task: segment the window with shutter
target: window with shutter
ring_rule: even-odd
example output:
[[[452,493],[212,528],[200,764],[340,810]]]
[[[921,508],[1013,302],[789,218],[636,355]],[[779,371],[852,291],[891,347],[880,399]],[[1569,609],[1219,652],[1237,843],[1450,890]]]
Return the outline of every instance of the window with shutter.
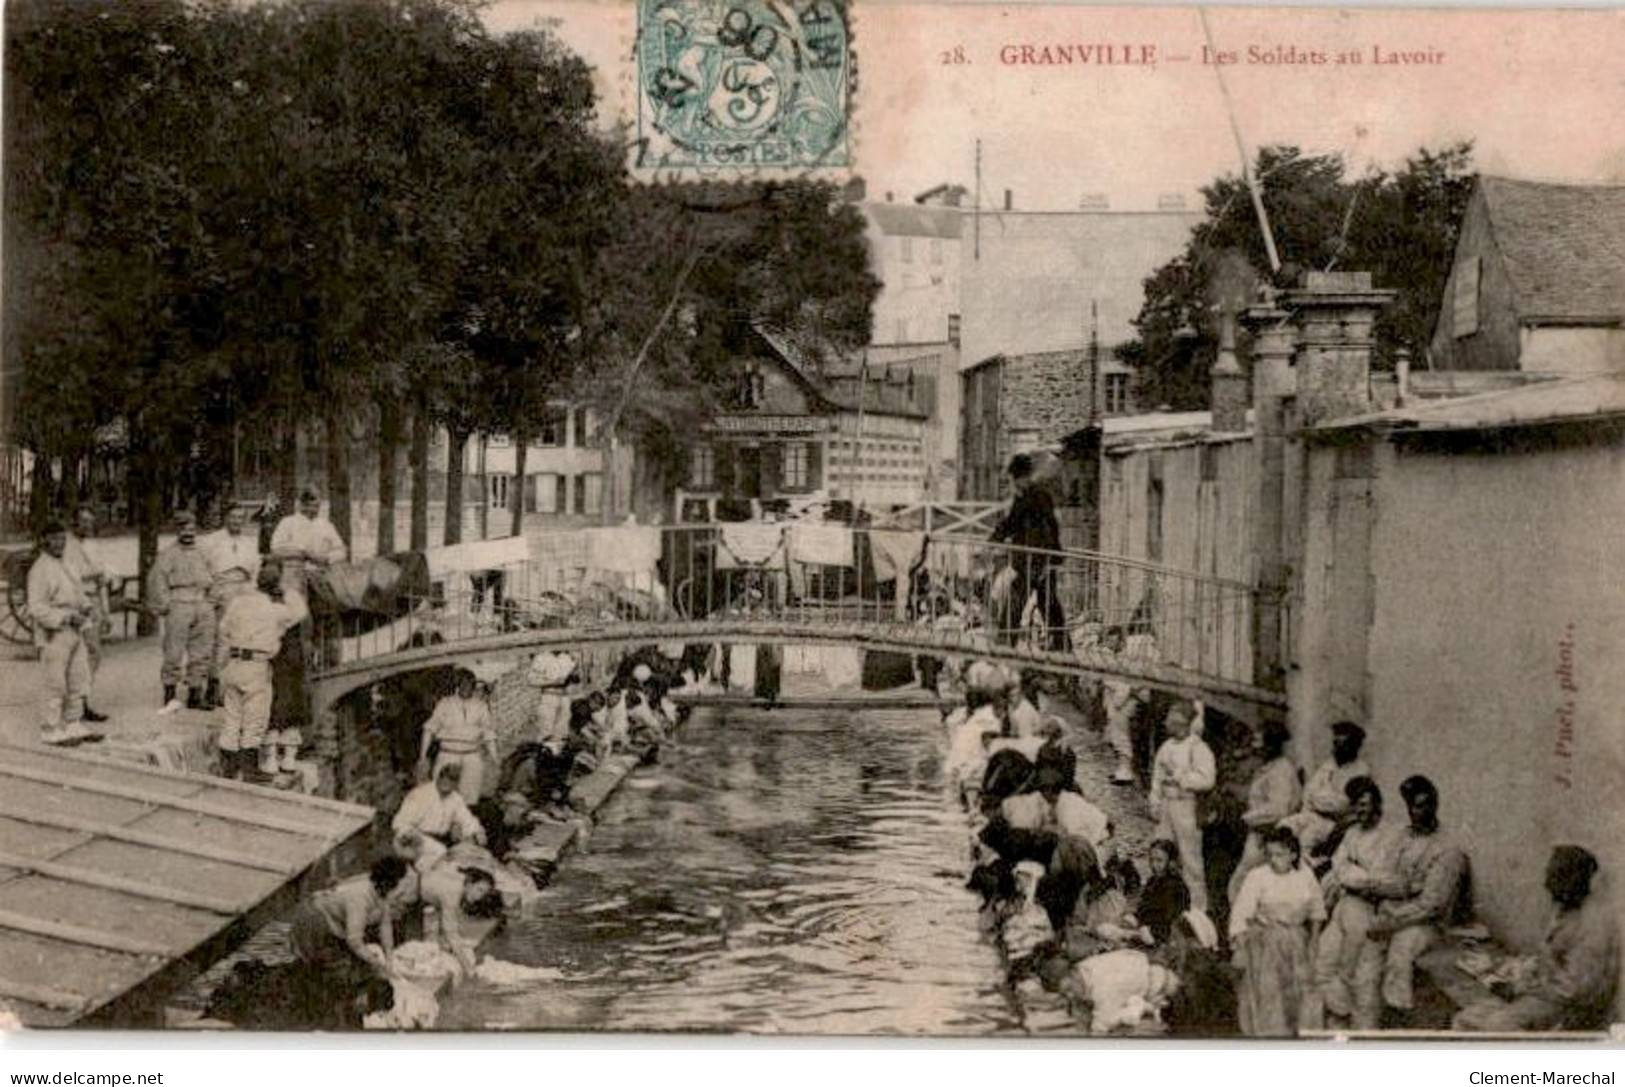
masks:
[[[769,488],[773,492],[800,489],[800,485],[793,482],[790,477],[791,447],[797,444],[792,442],[764,447],[763,454],[763,464],[764,494]]]

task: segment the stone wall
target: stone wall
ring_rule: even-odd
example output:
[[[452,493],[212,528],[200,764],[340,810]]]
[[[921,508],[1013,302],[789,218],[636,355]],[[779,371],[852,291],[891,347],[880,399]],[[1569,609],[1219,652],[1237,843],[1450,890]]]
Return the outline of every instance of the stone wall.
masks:
[[[343,698],[328,717],[314,726],[311,741],[322,770],[321,793],[376,808],[385,819],[396,811],[406,791],[411,787],[422,726],[432,711],[435,701],[451,688],[451,669],[441,667],[394,678]],[[520,667],[495,679],[490,698],[500,757],[505,757],[527,739],[540,691],[526,681],[526,670]],[[584,682],[570,691],[573,698],[609,681],[620,656],[612,650],[577,654]],[[487,767],[487,780],[494,789],[498,767]]]
[[[1090,361],[1086,350],[1066,350],[1031,354],[1009,358],[1005,361],[1000,412],[1002,425],[1012,436],[1012,450],[1058,448],[1067,436],[1087,426],[1091,417],[1090,395],[1091,391]],[[1028,441],[1014,440],[1017,429]]]

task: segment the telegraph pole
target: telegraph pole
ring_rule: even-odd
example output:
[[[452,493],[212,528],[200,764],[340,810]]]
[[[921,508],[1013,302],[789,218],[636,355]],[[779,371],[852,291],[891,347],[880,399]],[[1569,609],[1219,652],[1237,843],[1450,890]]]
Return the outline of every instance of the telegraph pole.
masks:
[[[979,137],[975,142],[975,195],[973,209],[974,259],[979,261],[980,249],[980,214],[982,198],[982,145]]]

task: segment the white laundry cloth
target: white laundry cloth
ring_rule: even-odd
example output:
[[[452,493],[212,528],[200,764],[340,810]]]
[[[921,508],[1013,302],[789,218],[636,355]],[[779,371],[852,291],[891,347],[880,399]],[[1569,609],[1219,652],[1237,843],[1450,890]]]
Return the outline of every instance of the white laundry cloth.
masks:
[[[438,1002],[431,991],[410,981],[395,977],[392,981],[395,1005],[388,1011],[371,1013],[363,1019],[363,1028],[367,1030],[401,1030],[432,1029],[438,1020]]]
[[[538,982],[560,980],[563,975],[558,969],[544,967],[529,967],[488,957],[478,962],[473,975],[476,980],[490,986],[509,987],[524,986]]]
[[[762,566],[774,558],[784,542],[784,526],[774,523],[745,522],[741,523],[725,523],[719,526],[722,545],[716,551],[716,566],[720,569],[732,569],[741,565]]]
[[[661,531],[655,526],[624,525],[584,530],[588,564],[594,570],[626,574],[638,579],[638,584],[644,586],[655,571],[661,555]]]
[[[754,692],[756,672],[756,647],[752,645],[731,645],[729,649],[729,690]]]
[[[572,572],[589,568],[587,535],[580,531],[548,531],[531,538],[530,545],[531,560],[535,566],[545,573]]]
[[[1163,967],[1152,963],[1142,951],[1123,949],[1093,956],[1082,961],[1074,969],[1092,1006],[1091,1033],[1106,1033],[1115,1027],[1132,1025],[1146,1014],[1163,1004],[1177,986],[1177,980]]]
[[[862,651],[856,648],[826,646],[818,648],[822,664],[821,670],[827,685],[836,690],[853,689],[862,685]]]
[[[823,523],[795,523],[790,528],[790,558],[795,561],[812,564],[846,567],[854,566],[853,536],[850,528],[844,525]]]
[[[894,618],[901,620],[905,618],[911,582],[911,571],[920,557],[925,541],[924,532],[873,531],[869,533],[872,558],[877,581],[884,582],[890,580],[894,582],[893,602]]]
[[[557,653],[543,651],[534,657],[526,677],[528,684],[539,687],[553,687],[562,685],[577,668],[576,661],[567,653]]]
[[[925,534],[921,532],[870,530],[868,534],[871,547],[876,579],[881,582],[906,577],[919,559],[924,546]]]

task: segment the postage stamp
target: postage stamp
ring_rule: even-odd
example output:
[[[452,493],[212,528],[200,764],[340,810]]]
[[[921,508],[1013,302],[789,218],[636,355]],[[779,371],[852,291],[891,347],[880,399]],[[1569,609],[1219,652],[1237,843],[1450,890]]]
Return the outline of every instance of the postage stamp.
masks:
[[[803,169],[852,165],[850,118],[854,63],[847,0],[639,0],[636,52],[638,91],[638,142],[635,166],[656,169]]]

